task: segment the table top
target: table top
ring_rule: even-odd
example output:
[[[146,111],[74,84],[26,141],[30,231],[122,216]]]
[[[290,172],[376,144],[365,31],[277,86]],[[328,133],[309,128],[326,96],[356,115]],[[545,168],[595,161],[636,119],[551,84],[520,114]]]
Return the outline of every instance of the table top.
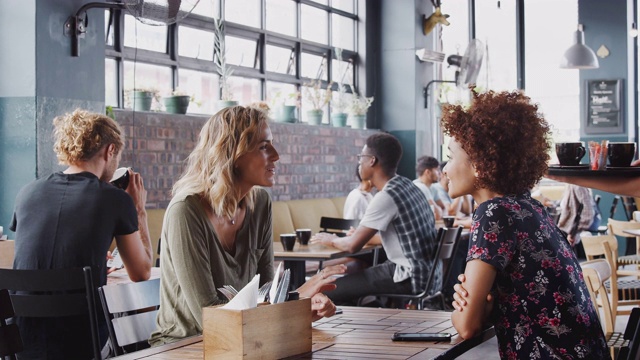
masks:
[[[111,273],[107,275],[107,285],[122,284],[130,283],[132,282],[129,277],[127,273],[126,269],[122,268]],[[153,279],[160,278],[161,271],[159,267],[152,267],[151,270],[150,280]]]
[[[492,327],[473,339],[464,340],[458,336],[450,321],[451,313],[443,311],[431,311],[353,307],[342,307],[344,313],[330,318],[325,318],[313,323],[312,336],[312,353],[302,354],[294,358],[309,358],[313,359],[361,357],[366,358],[411,359],[452,359],[496,335]],[[203,336],[196,336],[176,342],[120,356],[114,359],[203,359]],[[453,335],[450,341],[435,342],[431,341],[394,342],[390,339],[395,332],[448,332]]]
[[[296,243],[293,251],[284,251],[282,243],[278,241],[274,241],[273,246],[275,260],[325,260],[339,258],[354,255],[330,246],[326,246],[319,244],[302,245]],[[357,254],[367,253],[383,246],[380,245],[365,245]]]

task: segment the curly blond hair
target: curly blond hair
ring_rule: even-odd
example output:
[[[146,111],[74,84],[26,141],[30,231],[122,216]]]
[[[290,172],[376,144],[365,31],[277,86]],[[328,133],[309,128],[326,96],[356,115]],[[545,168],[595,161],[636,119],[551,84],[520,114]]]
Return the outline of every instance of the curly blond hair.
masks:
[[[505,194],[519,194],[531,189],[546,172],[550,146],[550,127],[540,112],[537,105],[532,103],[530,98],[518,91],[510,92],[497,92],[491,91],[481,94],[473,91],[473,102],[467,110],[458,105],[444,105],[442,111],[442,126],[445,133],[455,138],[468,155],[470,161],[476,168],[479,174],[476,180],[476,186]]]
[[[89,160],[108,144],[115,144],[116,155],[123,148],[124,142],[124,134],[118,123],[114,120],[104,115],[90,112],[81,109],[77,109],[72,113],[68,113],[62,116],[57,117],[53,120],[54,130],[54,150],[57,155],[59,163],[65,165],[72,165]]]
[[[259,144],[260,140],[259,136],[262,129],[268,122],[268,116],[266,112],[260,109],[253,107],[234,106],[221,110],[210,118],[204,125],[200,133],[198,143],[187,159],[187,166],[182,176],[174,185],[172,191],[174,196],[180,193],[200,195],[207,200],[216,215],[232,218],[235,213],[241,200],[240,188],[234,187],[235,178],[234,171],[235,162],[243,155],[254,150]],[[243,200],[248,209],[253,209],[256,187]]]

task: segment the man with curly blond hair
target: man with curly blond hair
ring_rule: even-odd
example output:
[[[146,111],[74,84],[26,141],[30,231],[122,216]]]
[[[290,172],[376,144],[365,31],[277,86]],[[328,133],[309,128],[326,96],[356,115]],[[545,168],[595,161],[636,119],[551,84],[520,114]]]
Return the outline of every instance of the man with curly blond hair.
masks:
[[[124,135],[118,124],[111,118],[77,109],[72,113],[54,119],[55,152],[60,163],[69,166],[64,170],[36,180],[22,188],[17,197],[10,229],[16,232],[14,269],[57,269],[90,266],[99,279],[97,286],[105,285],[107,272],[106,255],[114,237],[124,264],[131,280],[140,281],[149,279],[152,262],[152,251],[149,237],[145,207],[146,193],[140,174],[129,170],[130,181],[126,192],[108,183],[118,167],[124,143]],[[25,350],[20,353],[20,359],[92,359],[91,335],[88,329],[88,315],[59,318],[17,318]],[[106,324],[103,316],[98,316],[101,333],[101,344],[106,343]]]
[[[550,130],[548,125],[529,98],[519,92],[489,92],[481,94],[474,92],[473,102],[468,109],[451,105],[443,107],[442,127],[452,138],[449,144],[450,158],[442,173],[449,179],[449,194],[454,197],[470,194],[479,205],[473,214],[465,273],[458,278],[463,283],[455,285],[452,322],[461,337],[467,339],[479,334],[487,322],[494,323],[501,359],[606,359],[610,357],[597,312],[590,299],[579,263],[566,238],[553,221],[542,204],[531,197],[529,192],[545,173],[547,169]]]

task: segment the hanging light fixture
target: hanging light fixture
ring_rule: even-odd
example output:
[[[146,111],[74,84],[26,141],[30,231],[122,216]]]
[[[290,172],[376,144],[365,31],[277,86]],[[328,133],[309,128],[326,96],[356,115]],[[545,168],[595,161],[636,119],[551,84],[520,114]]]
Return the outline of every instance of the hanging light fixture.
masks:
[[[574,35],[575,37],[575,43],[565,51],[560,67],[567,69],[594,69],[599,67],[599,62],[593,50],[585,45],[583,28],[583,24],[578,24],[578,28]]]

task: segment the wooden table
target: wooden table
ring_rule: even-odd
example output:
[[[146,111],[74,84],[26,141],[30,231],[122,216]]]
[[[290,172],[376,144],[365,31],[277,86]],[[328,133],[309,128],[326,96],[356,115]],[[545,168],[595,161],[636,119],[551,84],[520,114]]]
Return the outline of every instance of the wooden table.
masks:
[[[107,285],[122,284],[130,283],[132,282],[127,274],[126,269],[122,268],[111,273],[107,275]],[[159,267],[151,267],[151,274],[149,280],[153,279],[160,278],[161,271]]]
[[[276,261],[284,261],[284,265],[286,269],[291,269],[292,275],[292,288],[294,289],[300,286],[305,282],[306,270],[306,261],[323,261],[373,252],[383,247],[380,245],[366,245],[358,252],[354,254],[349,253],[330,246],[326,246],[319,244],[301,245],[297,243],[292,251],[285,251],[280,241],[274,241],[273,245],[274,253],[274,257]]]
[[[464,340],[458,336],[450,321],[451,313],[442,311],[430,311],[352,307],[343,307],[343,314],[313,322],[312,337],[312,352],[293,357],[297,359],[344,359],[348,358],[389,359],[453,359],[496,335],[493,328],[488,328],[475,338]],[[203,336],[196,336],[174,343],[160,346],[128,354],[113,359],[128,359],[203,359]],[[395,342],[390,339],[395,332],[448,332],[454,335],[449,342]]]

